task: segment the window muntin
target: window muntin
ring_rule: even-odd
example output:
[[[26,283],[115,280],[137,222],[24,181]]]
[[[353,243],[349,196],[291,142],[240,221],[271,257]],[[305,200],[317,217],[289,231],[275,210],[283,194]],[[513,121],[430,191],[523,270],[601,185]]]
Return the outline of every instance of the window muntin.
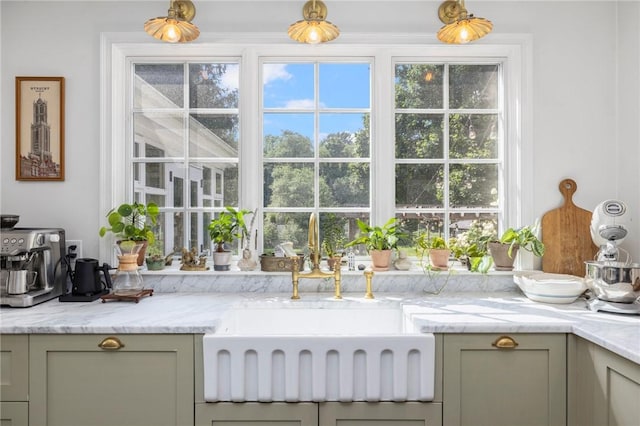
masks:
[[[263,174],[264,250],[270,250],[282,241],[292,241],[298,247],[304,247],[307,241],[309,213],[314,212],[318,215],[321,237],[330,225],[322,222],[330,218],[343,221],[346,232],[355,231],[355,218],[369,219],[370,211],[370,133],[369,129],[371,113],[371,65],[370,61],[356,62],[351,61],[337,62],[310,61],[305,63],[283,61],[278,63],[265,61],[262,66],[263,80],[262,96],[263,162]]]
[[[498,213],[504,208],[500,203],[499,191],[503,190],[501,182],[503,161],[500,156],[499,117],[503,115],[499,86],[502,68],[500,64],[454,63],[437,63],[417,62],[399,62],[395,64],[395,129],[396,177],[396,216],[411,235],[402,243],[410,248],[414,247],[415,236],[425,231],[448,238],[457,236],[469,230],[475,221],[493,221],[497,228]]]

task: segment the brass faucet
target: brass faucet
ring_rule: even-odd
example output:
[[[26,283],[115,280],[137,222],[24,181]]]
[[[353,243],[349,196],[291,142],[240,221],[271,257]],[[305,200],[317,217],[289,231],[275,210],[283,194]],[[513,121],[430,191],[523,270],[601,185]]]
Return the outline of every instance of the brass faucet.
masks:
[[[300,278],[334,278],[335,294],[334,299],[342,299],[341,292],[341,255],[334,256],[335,263],[333,273],[320,271],[320,260],[319,227],[314,214],[312,212],[309,219],[308,244],[312,266],[312,271],[305,273],[300,273],[299,268],[299,259],[296,255],[291,257],[292,262],[292,278],[293,292],[291,299],[295,300],[300,299],[298,291],[298,283]]]

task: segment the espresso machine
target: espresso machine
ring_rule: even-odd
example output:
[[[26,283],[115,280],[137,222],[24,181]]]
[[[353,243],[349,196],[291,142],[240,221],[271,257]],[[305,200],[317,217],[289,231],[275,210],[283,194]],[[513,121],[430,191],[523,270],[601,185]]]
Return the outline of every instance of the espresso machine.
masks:
[[[63,259],[66,247],[65,240],[65,230],[57,228],[13,228],[2,229],[0,251],[0,305],[8,305],[14,307],[28,307],[60,296],[66,284],[67,271]]]
[[[599,246],[599,250],[594,260],[586,261],[586,283],[590,290],[590,297],[587,302],[588,308],[593,311],[601,311],[628,314],[640,314],[640,264],[632,262],[628,252],[618,246],[627,236],[629,225],[632,219],[624,202],[616,200],[607,200],[598,204],[593,213],[590,229],[592,240]]]

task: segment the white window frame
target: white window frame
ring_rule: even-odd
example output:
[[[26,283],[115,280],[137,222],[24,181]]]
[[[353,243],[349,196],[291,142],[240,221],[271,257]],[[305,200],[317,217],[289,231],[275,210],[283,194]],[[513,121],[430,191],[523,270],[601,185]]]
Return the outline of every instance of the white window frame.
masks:
[[[202,37],[202,42],[186,45],[176,45],[146,41],[144,35],[121,33],[102,33],[101,42],[100,196],[99,221],[103,222],[105,213],[115,205],[131,199],[133,187],[127,177],[125,142],[130,119],[126,115],[127,91],[130,57],[169,57],[183,56],[206,58],[241,57],[240,89],[242,94],[254,93],[241,99],[240,108],[242,144],[239,148],[239,203],[242,208],[258,209],[257,227],[262,230],[262,168],[245,166],[262,164],[262,141],[260,121],[260,95],[263,83],[259,80],[260,58],[267,57],[282,58],[373,57],[371,152],[371,217],[372,223],[379,224],[395,214],[395,201],[383,203],[375,200],[395,200],[395,168],[392,162],[385,164],[383,159],[393,159],[395,155],[394,143],[378,141],[393,141],[395,132],[393,80],[395,58],[428,58],[439,61],[458,61],[462,58],[480,61],[500,61],[503,67],[505,98],[503,136],[508,143],[503,156],[505,189],[498,200],[504,208],[503,225],[517,227],[534,222],[534,216],[530,207],[533,201],[532,138],[532,39],[526,35],[494,35],[492,44],[474,44],[453,46],[440,44],[432,35],[389,35],[345,36],[338,42],[315,46],[294,44],[284,41],[280,35],[254,37],[240,34],[212,34]],[[114,261],[110,240],[100,239],[100,258]],[[533,258],[524,257],[521,261],[521,268],[533,268]],[[215,40],[239,40],[233,43],[221,42]],[[257,245],[262,246],[261,231]]]

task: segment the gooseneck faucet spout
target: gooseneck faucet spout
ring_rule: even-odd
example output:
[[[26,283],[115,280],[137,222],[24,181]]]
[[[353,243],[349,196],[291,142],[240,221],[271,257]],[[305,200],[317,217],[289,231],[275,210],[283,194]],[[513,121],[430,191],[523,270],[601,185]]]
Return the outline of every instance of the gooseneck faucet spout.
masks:
[[[292,280],[293,290],[292,299],[299,299],[298,284],[300,278],[333,278],[335,290],[334,298],[341,299],[341,255],[334,256],[335,263],[333,273],[320,271],[320,260],[319,227],[314,213],[311,213],[309,220],[308,240],[308,244],[312,266],[312,271],[300,274],[299,267],[299,258],[296,256],[291,257],[292,271]]]

